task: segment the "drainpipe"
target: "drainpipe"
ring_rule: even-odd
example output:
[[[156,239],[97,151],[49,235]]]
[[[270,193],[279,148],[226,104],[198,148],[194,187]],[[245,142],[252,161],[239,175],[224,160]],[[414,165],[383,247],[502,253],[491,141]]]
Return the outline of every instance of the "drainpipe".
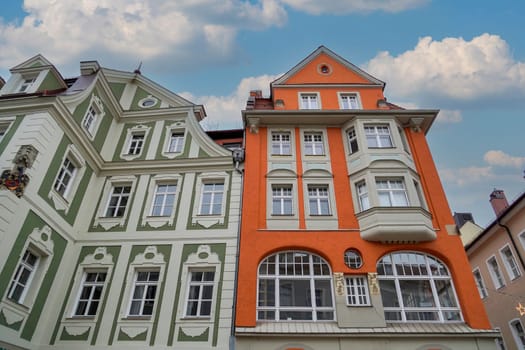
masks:
[[[238,272],[238,268],[240,252],[240,237],[242,225],[242,207],[243,203],[244,171],[239,168],[239,163],[244,160],[245,155],[244,152],[244,147],[240,150],[235,150],[233,153],[233,157],[235,164],[235,171],[240,174],[241,180],[240,191],[241,191],[239,207],[239,218],[238,222],[237,243],[235,266],[235,272],[233,294],[233,296],[231,326],[229,345],[229,350],[235,350],[235,332],[236,310],[237,292]],[[243,144],[245,138],[243,135]],[[243,134],[247,131],[244,130]]]
[[[511,241],[513,247],[521,263],[524,272],[525,274],[525,263],[522,256],[521,256],[520,252],[517,247],[517,245],[511,232],[508,226],[505,225],[501,223],[501,220],[498,216],[497,220],[497,224],[501,227],[504,228]]]

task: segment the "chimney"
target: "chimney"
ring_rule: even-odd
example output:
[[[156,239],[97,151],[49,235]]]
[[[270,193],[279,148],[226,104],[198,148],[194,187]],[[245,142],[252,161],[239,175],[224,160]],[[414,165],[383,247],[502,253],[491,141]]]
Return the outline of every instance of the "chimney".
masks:
[[[262,98],[262,90],[251,90],[250,92],[250,96],[252,96],[258,98]]]
[[[494,189],[492,193],[490,195],[490,202],[497,217],[498,216],[509,206],[509,205],[503,190]]]

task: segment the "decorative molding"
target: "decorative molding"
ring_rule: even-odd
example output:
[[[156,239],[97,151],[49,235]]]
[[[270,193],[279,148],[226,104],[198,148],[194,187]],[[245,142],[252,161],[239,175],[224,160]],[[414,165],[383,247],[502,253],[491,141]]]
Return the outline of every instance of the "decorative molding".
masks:
[[[91,326],[66,326],[65,325],[64,330],[68,335],[73,336],[78,336],[83,335],[90,331]]]
[[[20,322],[24,320],[25,316],[5,307],[4,306],[1,311],[8,326],[10,326],[16,323]]]
[[[29,182],[29,178],[25,173],[26,169],[31,168],[39,151],[34,146],[30,145],[24,145],[19,148],[12,162],[16,165],[12,170],[4,170],[0,176],[0,188],[4,187],[14,193],[18,198],[22,197],[25,188]]]
[[[379,295],[380,293],[379,282],[377,278],[377,273],[368,273],[368,280],[369,290],[371,295]]]
[[[345,294],[344,278],[344,274],[341,272],[338,272],[334,273],[335,286],[336,294],[338,296],[344,296]]]
[[[132,339],[148,331],[149,327],[122,327],[121,326],[120,331]]]
[[[186,335],[190,337],[194,337],[203,336],[205,332],[209,330],[209,327],[180,327],[180,330]]]

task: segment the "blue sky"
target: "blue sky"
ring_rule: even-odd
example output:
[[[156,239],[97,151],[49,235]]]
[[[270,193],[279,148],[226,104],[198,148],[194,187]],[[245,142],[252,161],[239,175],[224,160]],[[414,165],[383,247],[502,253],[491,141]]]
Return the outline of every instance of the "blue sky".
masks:
[[[472,212],[477,223],[485,227],[494,217],[488,198],[493,188],[504,189],[509,202],[525,190],[525,137],[525,41],[522,36],[525,19],[525,2],[513,0],[488,1],[426,0],[248,0],[4,0],[0,14],[0,77],[8,78],[10,68],[38,53],[44,54],[66,77],[79,75],[79,61],[96,60],[104,67],[132,71],[142,62],[142,74],[196,103],[204,104],[208,114],[206,128],[240,128],[240,113],[250,89],[262,89],[267,95],[269,81],[287,71],[319,46],[324,45],[386,83],[385,94],[390,101],[409,108],[433,108],[442,110],[427,136],[453,212]]]

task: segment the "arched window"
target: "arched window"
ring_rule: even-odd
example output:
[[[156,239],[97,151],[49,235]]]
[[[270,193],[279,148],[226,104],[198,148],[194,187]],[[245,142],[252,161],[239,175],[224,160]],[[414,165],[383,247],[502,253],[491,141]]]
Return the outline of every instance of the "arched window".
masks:
[[[316,255],[300,251],[285,251],[269,256],[260,263],[258,274],[258,293],[257,320],[277,321],[298,320],[316,321],[334,320],[334,310],[332,280],[330,267],[324,259]]]
[[[397,252],[383,256],[376,265],[386,320],[390,322],[418,322],[422,321],[437,322],[456,322],[463,321],[451,277],[445,264],[433,257],[422,253],[410,252]]]

